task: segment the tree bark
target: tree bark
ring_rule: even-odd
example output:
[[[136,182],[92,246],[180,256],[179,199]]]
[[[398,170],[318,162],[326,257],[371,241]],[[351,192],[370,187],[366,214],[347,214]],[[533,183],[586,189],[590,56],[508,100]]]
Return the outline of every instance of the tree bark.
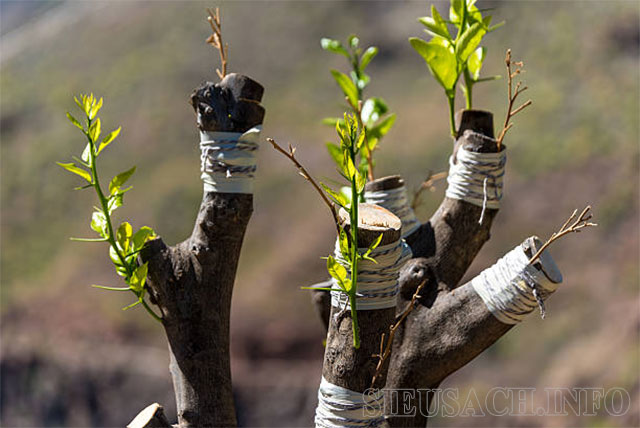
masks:
[[[482,224],[478,223],[482,208],[461,200],[445,197],[440,206],[431,219],[406,239],[413,252],[414,258],[401,269],[400,288],[397,311],[403,311],[419,284],[426,281],[417,304],[395,335],[386,389],[414,388],[435,388],[447,376],[464,365],[508,330],[509,326],[503,325],[492,316],[470,286],[460,290],[455,290],[460,280],[483,245],[490,237],[490,228],[498,209],[487,209]],[[497,148],[494,138],[492,113],[475,110],[465,110],[456,115],[458,133],[453,149],[454,162],[459,147],[476,152],[495,152]],[[392,418],[389,423],[393,426],[426,426],[427,419],[418,412],[416,416]],[[460,355],[455,350],[463,350]]]
[[[237,424],[232,393],[229,348],[229,325],[231,298],[239,256],[245,231],[253,209],[253,196],[249,194],[204,192],[192,235],[182,243],[168,248],[160,238],[149,242],[141,253],[141,259],[149,264],[148,288],[153,301],[160,309],[170,351],[170,368],[175,390],[179,427],[208,426],[233,426]],[[192,93],[191,102],[197,115],[197,128],[203,131],[243,132],[263,122],[264,110],[260,104],[263,92],[261,85],[245,76],[230,73],[218,85],[207,81]]]

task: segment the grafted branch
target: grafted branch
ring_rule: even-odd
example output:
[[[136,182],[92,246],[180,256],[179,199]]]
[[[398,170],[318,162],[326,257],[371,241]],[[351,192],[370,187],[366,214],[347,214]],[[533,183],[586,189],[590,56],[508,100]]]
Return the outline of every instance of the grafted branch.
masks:
[[[524,72],[524,64],[522,61],[514,62],[511,58],[511,51],[509,48],[506,53],[505,63],[507,70],[508,107],[502,131],[501,131],[497,140],[498,151],[500,151],[504,137],[509,129],[514,125],[510,122],[513,117],[527,107],[532,104],[532,100],[528,100],[520,106],[513,110],[516,99],[522,92],[528,89],[526,86],[521,87],[522,82],[517,82],[515,89],[513,87],[513,78]],[[512,65],[516,67],[512,72]]]
[[[236,426],[236,418],[232,391],[229,350],[229,325],[231,298],[239,256],[245,231],[252,212],[252,194],[221,193],[205,191],[191,237],[173,247],[167,247],[161,239],[150,241],[141,253],[141,258],[149,264],[149,287],[153,301],[162,309],[164,326],[169,344],[170,356],[170,370],[174,381],[179,427],[206,426]],[[210,132],[244,132],[261,123],[264,116],[264,109],[260,106],[263,90],[261,85],[245,76],[230,73],[219,83],[207,82],[195,90],[190,100],[198,115],[198,130]]]
[[[215,8],[215,12],[211,9],[207,7],[208,18],[207,18],[212,30],[212,34],[205,41],[219,51],[222,71],[216,68],[216,72],[221,80],[227,75],[227,69],[228,53],[229,47],[227,43],[223,43],[222,36],[221,18],[220,15],[219,8]]]

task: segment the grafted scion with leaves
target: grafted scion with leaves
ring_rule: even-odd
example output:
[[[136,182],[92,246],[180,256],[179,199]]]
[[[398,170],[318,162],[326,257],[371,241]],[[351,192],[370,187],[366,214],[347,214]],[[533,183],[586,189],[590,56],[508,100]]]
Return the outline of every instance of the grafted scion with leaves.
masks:
[[[364,99],[364,89],[370,84],[370,76],[366,74],[365,70],[378,52],[378,48],[372,45],[363,51],[359,46],[359,38],[352,34],[347,41],[348,50],[337,40],[326,38],[321,39],[321,45],[323,49],[344,56],[348,59],[351,69],[349,76],[337,70],[332,69],[331,73],[344,95],[350,109],[357,119],[360,126],[365,129],[365,139],[361,149],[362,159],[358,167],[370,180],[374,180],[374,169],[375,165],[373,154],[382,138],[389,132],[396,120],[396,113],[390,113],[387,104],[382,98],[374,97]],[[329,152],[334,159],[341,153],[340,147],[330,142],[326,144]],[[323,119],[323,123],[334,126],[338,123],[345,123],[342,118],[330,117]]]
[[[380,244],[382,234],[371,244],[363,254],[358,251],[358,203],[350,203],[354,201],[360,201],[363,197],[366,179],[362,171],[354,166],[364,144],[366,132],[359,124],[355,116],[345,113],[344,118],[336,123],[336,129],[340,140],[339,153],[334,158],[337,164],[340,175],[349,182],[350,195],[335,191],[323,183],[319,183],[332,201],[322,195],[324,201],[330,208],[337,227],[340,252],[343,259],[348,262],[349,271],[330,254],[327,258],[327,270],[339,288],[325,287],[301,287],[304,289],[342,292],[347,296],[351,310],[353,337],[353,345],[356,349],[360,347],[360,339],[356,307],[358,262],[362,260],[376,261],[370,257],[371,252]],[[275,149],[290,159],[300,171],[301,175],[319,190],[319,187],[307,171],[295,158],[295,149],[290,146],[289,154],[272,139],[268,139]],[[336,205],[348,212],[351,227],[348,234],[338,220],[335,209]]]
[[[95,208],[90,224],[92,229],[100,235],[98,239],[84,238],[72,238],[72,240],[87,242],[106,242],[110,243],[109,254],[118,274],[123,277],[128,287],[119,288],[93,285],[98,288],[117,291],[132,291],[138,300],[122,309],[127,309],[140,304],[157,320],[161,319],[150,307],[145,299],[145,285],[148,268],[147,262],[139,266],[137,256],[146,242],[156,237],[153,229],[145,226],[134,233],[131,224],[123,221],[114,233],[112,213],[123,204],[123,195],[133,187],[123,187],[135,171],[135,166],[117,175],[110,181],[107,195],[101,189],[97,168],[97,160],[102,151],[118,137],[121,129],[119,128],[111,132],[100,141],[101,121],[97,114],[102,106],[103,98],[97,99],[91,94],[74,98],[76,103],[85,115],[84,127],[71,113],[67,113],[67,117],[86,137],[88,141],[80,158],[73,156],[75,163],[57,163],[63,168],[83,178],[88,184],[75,189],[94,188],[99,201],[99,206]]]
[[[476,83],[498,79],[499,75],[481,79],[480,74],[487,49],[479,46],[486,34],[502,26],[504,22],[491,26],[492,16],[483,17],[481,11],[475,6],[476,0],[452,0],[449,13],[449,21],[444,20],[435,7],[431,6],[431,15],[418,19],[427,28],[426,32],[432,36],[431,40],[427,42],[419,38],[413,37],[409,39],[412,46],[424,59],[429,69],[435,78],[445,91],[449,103],[450,125],[451,135],[455,137],[456,133],[455,124],[455,104],[456,86],[462,74],[465,84],[462,88],[465,95],[467,109],[472,109],[472,101],[473,87]],[[450,33],[448,25],[454,25],[456,32],[455,37]]]

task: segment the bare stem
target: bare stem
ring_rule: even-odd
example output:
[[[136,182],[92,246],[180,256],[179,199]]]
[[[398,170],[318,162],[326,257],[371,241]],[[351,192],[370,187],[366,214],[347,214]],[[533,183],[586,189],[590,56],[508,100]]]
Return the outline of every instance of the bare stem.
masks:
[[[216,48],[219,52],[222,71],[216,68],[216,72],[221,80],[227,75],[227,61],[229,46],[222,41],[221,20],[219,8],[215,8],[215,12],[210,8],[206,8],[209,15],[207,19],[212,29],[213,33],[206,39],[206,43]]]
[[[419,294],[426,283],[426,279],[420,283],[413,295],[410,302],[395,323],[389,327],[388,339],[385,341],[386,334],[384,332],[381,337],[380,348],[379,354],[374,354],[373,357],[378,359],[376,370],[372,379],[370,387],[373,388],[377,379],[381,374],[385,362],[389,357],[391,353],[392,345],[395,334],[398,329],[412,310],[414,309],[417,299],[420,298],[420,294]]]
[[[581,231],[581,229],[588,227],[594,227],[598,225],[589,221],[593,216],[589,211],[591,210],[591,206],[586,206],[578,217],[577,210],[574,210],[570,217],[569,217],[558,231],[552,234],[545,244],[533,255],[529,261],[531,265],[540,257],[544,250],[548,248],[553,242],[566,235],[573,232],[577,233]]]
[[[267,138],[267,141],[279,152],[289,159],[297,168],[301,176],[307,180],[315,189],[321,197],[325,204],[329,207],[338,232],[338,237],[340,234],[340,225],[335,205],[330,201],[317,183],[300,162],[296,159],[295,154],[296,148],[289,145],[289,150],[288,152],[284,149],[272,138]]]
[[[509,48],[506,53],[505,62],[507,68],[508,96],[508,109],[502,131],[501,131],[497,140],[497,145],[498,151],[500,151],[504,137],[508,131],[514,124],[509,122],[515,115],[533,103],[531,100],[528,100],[516,109],[513,108],[517,97],[523,92],[528,89],[526,86],[521,87],[521,82],[517,82],[515,89],[513,87],[513,78],[524,72],[524,64],[522,61],[516,62],[512,61],[511,56],[511,51]],[[516,67],[512,72],[512,65]]]
[[[433,191],[435,189],[434,182],[438,181],[447,177],[448,172],[444,171],[434,174],[429,170],[429,174],[425,180],[421,184],[419,188],[414,192],[413,199],[411,204],[411,208],[415,210],[419,204],[419,199],[422,193],[426,190]]]

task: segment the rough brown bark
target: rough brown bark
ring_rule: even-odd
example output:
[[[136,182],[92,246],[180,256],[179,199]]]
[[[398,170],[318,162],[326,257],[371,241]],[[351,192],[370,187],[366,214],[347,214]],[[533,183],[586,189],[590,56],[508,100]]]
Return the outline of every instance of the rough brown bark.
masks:
[[[377,360],[371,356],[379,352],[381,334],[387,332],[395,317],[395,308],[357,311],[361,345],[359,349],[353,347],[352,319],[349,312],[341,312],[342,308],[331,307],[331,314],[324,359],[323,372],[324,378],[331,383],[358,392],[363,392],[369,387],[375,373]],[[401,232],[401,224],[398,218],[388,211],[375,205],[359,204],[359,216],[358,247],[367,247],[376,240],[380,233],[384,234],[380,246],[399,241]],[[376,387],[383,387],[386,375],[385,369],[376,382]],[[344,227],[348,231],[348,216],[340,215],[341,219],[344,223]]]
[[[483,245],[490,238],[490,227],[498,210],[487,208],[482,225],[478,223],[482,209],[466,202],[445,197],[435,214],[407,239],[415,257],[402,268],[400,281],[401,291],[397,310],[402,310],[421,281],[427,281],[418,304],[396,334],[386,387],[390,389],[411,388],[436,388],[444,378],[467,363],[503,335],[510,327],[494,318],[470,286],[456,289],[460,280]],[[458,132],[453,150],[454,162],[458,147],[477,152],[495,152],[497,148],[494,138],[492,116],[489,112],[468,110],[457,114]],[[391,426],[426,426],[427,418],[419,412],[413,417],[398,417],[390,419]],[[423,411],[428,409],[428,397],[420,396]]]
[[[245,231],[253,209],[253,195],[205,192],[191,236],[183,242],[168,248],[160,238],[149,242],[141,253],[142,260],[149,263],[149,289],[153,302],[160,307],[170,352],[170,366],[176,397],[179,427],[206,426],[233,426],[237,425],[232,391],[229,350],[229,322],[231,299],[238,260]],[[243,132],[263,122],[264,110],[260,105],[263,89],[261,85],[245,76],[230,73],[218,85],[207,81],[193,92],[191,102],[198,117],[198,129],[205,131]]]

